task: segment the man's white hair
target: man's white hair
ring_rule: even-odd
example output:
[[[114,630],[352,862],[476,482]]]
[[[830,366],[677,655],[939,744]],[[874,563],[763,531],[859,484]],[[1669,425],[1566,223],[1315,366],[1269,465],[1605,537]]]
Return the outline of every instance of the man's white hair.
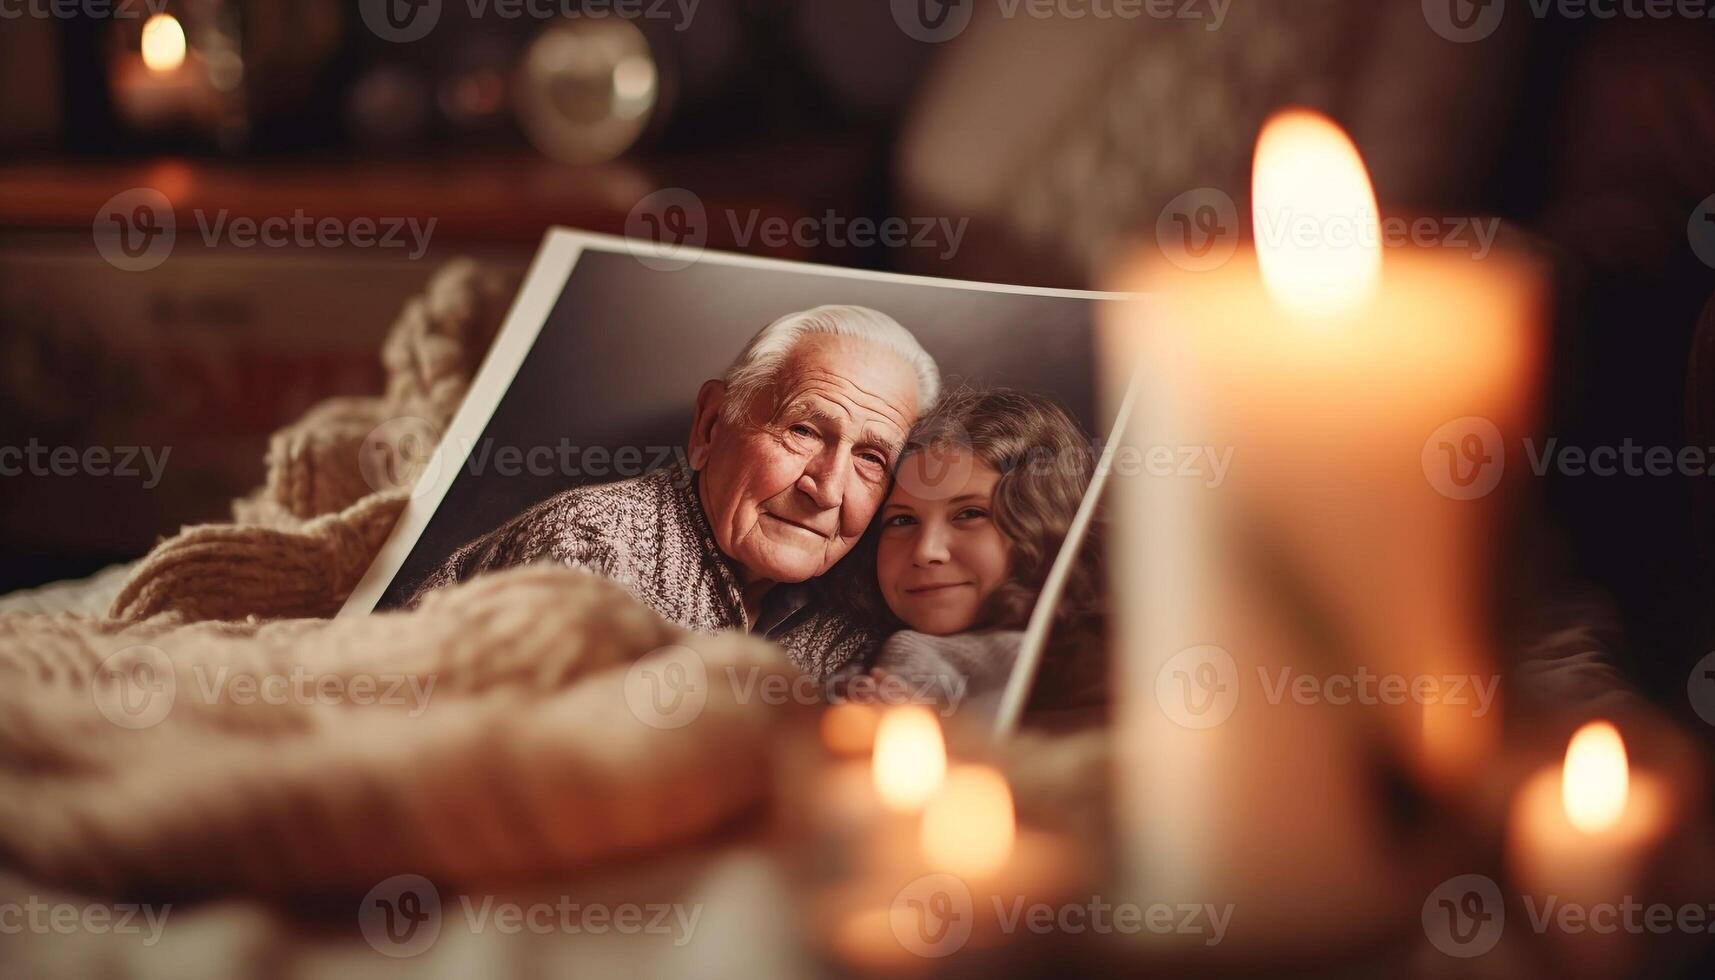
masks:
[[[939,395],[941,380],[937,365],[905,327],[885,314],[870,308],[852,305],[825,305],[783,316],[762,328],[749,342],[725,374],[726,397],[721,414],[730,421],[746,419],[753,398],[777,380],[780,369],[799,341],[812,334],[825,334],[862,339],[901,356],[915,371],[919,412],[928,410]]]

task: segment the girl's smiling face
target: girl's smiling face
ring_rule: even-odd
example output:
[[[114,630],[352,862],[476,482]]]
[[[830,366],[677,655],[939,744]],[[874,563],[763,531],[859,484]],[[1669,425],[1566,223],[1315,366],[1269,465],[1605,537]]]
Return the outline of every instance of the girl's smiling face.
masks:
[[[912,629],[934,635],[950,635],[980,627],[985,602],[1008,577],[1010,546],[993,521],[991,496],[1001,474],[963,448],[915,451],[903,461],[895,484],[881,512],[877,559],[878,585],[889,608]],[[963,476],[962,486],[954,485]]]

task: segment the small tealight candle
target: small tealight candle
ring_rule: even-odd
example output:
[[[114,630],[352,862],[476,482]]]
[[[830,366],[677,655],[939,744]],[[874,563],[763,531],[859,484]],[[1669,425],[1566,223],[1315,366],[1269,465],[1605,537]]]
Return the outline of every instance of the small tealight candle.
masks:
[[[1546,767],[1527,780],[1516,797],[1511,816],[1509,851],[1514,881],[1529,908],[1532,928],[1541,931],[1564,968],[1581,978],[1630,974],[1641,937],[1591,927],[1598,909],[1652,900],[1649,866],[1667,838],[1672,822],[1672,795],[1666,780],[1631,769],[1623,739],[1613,723],[1595,720],[1581,727],[1570,740],[1563,765]]]
[[[1648,773],[1632,771],[1619,730],[1608,721],[1593,721],[1580,728],[1570,740],[1563,765],[1543,768],[1527,781],[1517,795],[1512,814],[1511,841],[1515,875],[1522,890],[1539,904],[1553,895],[1562,903],[1618,902],[1638,884],[1651,850],[1667,835],[1671,805],[1667,783]]]

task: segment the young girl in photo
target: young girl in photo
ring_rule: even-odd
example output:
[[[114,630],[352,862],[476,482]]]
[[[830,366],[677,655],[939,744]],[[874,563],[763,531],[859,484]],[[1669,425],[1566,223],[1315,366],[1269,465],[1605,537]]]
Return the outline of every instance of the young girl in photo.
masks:
[[[947,701],[969,700],[1003,689],[1020,648],[1024,628],[1093,474],[1094,456],[1089,438],[1063,407],[1046,396],[999,388],[951,393],[914,426],[889,495],[872,526],[862,555],[873,559],[874,584],[893,632],[866,666],[872,675],[894,675]],[[1046,687],[1062,687],[1078,661],[1100,660],[1091,648],[1099,641],[1099,542],[1086,540],[1058,607],[1044,670]]]

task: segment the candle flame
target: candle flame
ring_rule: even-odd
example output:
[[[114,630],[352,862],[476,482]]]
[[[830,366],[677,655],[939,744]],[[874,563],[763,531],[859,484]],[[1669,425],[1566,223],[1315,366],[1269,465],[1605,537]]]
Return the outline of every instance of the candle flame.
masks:
[[[924,856],[936,867],[960,875],[975,876],[991,873],[1003,866],[1011,854],[1016,836],[1016,823],[1011,792],[1005,778],[991,767],[970,765],[957,767],[948,773],[943,788],[929,803],[924,813],[920,841]]]
[[[891,710],[883,716],[876,731],[873,764],[874,785],[884,805],[893,810],[905,812],[920,810],[941,786],[946,770],[946,758],[943,736],[936,718],[925,706],[912,705]]]
[[[1253,171],[1253,227],[1264,284],[1278,305],[1296,315],[1319,318],[1344,315],[1362,306],[1378,288],[1381,273],[1380,220],[1375,195],[1363,160],[1347,134],[1326,117],[1304,110],[1291,110],[1272,117],[1258,138]]]
[[[178,69],[185,62],[187,47],[185,34],[179,21],[172,15],[163,13],[151,16],[143,25],[141,39],[141,52],[145,66],[153,72],[164,73]]]
[[[1614,725],[1605,721],[1587,723],[1573,735],[1567,750],[1562,779],[1562,797],[1567,817],[1574,827],[1586,833],[1600,832],[1617,824],[1626,807],[1629,789],[1629,769],[1623,740]]]

